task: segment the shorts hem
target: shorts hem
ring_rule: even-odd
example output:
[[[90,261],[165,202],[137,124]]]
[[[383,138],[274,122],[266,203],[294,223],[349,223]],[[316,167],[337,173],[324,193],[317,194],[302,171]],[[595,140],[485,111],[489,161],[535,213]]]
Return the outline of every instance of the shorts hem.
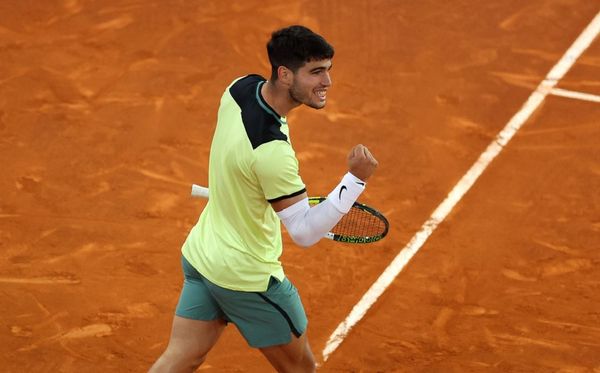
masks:
[[[288,344],[292,341],[292,335],[291,331],[288,337],[289,338],[283,338],[279,340],[273,340],[269,342],[265,342],[261,343],[260,342],[254,343],[247,341],[248,345],[253,348],[258,348],[258,349],[271,347]],[[301,337],[304,333],[304,332],[300,334]]]
[[[177,312],[175,312],[175,316],[191,320],[202,321],[213,321],[221,319],[225,321],[227,324],[228,320],[220,316],[218,316],[212,319],[203,317],[195,317],[188,315],[181,314]]]

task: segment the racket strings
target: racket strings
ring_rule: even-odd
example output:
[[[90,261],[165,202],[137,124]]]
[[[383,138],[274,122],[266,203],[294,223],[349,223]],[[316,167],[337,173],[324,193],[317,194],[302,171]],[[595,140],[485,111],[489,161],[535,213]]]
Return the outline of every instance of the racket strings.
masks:
[[[338,223],[332,230],[332,233],[352,237],[371,237],[383,234],[386,228],[385,223],[378,217],[369,212],[356,207],[353,207]]]

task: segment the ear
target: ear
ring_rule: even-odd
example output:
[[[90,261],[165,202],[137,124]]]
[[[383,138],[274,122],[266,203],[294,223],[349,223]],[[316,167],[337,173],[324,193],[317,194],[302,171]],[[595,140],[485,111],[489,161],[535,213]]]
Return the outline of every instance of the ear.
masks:
[[[291,70],[284,66],[279,66],[277,70],[278,74],[278,80],[285,85],[291,85],[293,81],[294,74]]]

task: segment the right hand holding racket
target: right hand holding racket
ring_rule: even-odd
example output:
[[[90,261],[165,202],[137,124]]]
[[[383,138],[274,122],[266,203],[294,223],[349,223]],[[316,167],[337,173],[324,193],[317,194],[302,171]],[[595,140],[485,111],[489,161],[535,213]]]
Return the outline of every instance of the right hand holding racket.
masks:
[[[367,147],[361,144],[358,144],[352,148],[348,156],[348,164],[349,172],[355,176],[365,182],[375,171],[378,165],[378,162],[370,152]]]

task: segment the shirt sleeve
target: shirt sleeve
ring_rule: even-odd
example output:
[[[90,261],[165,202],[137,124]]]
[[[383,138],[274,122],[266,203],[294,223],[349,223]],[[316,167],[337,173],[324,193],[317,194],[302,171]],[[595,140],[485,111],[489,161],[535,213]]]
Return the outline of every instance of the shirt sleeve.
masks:
[[[277,140],[263,144],[255,149],[256,155],[254,166],[255,173],[263,191],[265,197],[269,202],[273,202],[298,195],[306,191],[305,186],[299,174],[299,169],[298,162],[293,149],[290,144],[285,141]]]

